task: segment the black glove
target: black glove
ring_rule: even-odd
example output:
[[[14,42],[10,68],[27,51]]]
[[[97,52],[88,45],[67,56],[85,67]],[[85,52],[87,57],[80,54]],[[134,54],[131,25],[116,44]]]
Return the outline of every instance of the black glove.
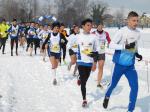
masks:
[[[135,48],[135,42],[128,44],[125,45],[125,49],[128,49]]]
[[[5,31],[5,33],[8,33],[8,31]]]
[[[138,58],[138,61],[141,61],[143,57],[141,57],[143,56],[137,53],[135,53],[136,58]]]
[[[98,52],[90,52],[92,53],[88,54],[88,56],[92,57],[94,60],[94,62],[97,62],[98,54]]]
[[[99,53],[97,52],[90,52],[90,54],[88,54],[88,56],[93,57],[94,57]]]

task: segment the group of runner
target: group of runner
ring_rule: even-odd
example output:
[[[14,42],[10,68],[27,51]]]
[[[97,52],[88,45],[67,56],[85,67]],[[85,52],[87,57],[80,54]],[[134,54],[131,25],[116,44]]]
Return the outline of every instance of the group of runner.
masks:
[[[51,26],[47,25],[40,25],[34,22],[28,23],[24,23],[17,25],[17,20],[15,19],[13,20],[11,26],[7,25],[5,19],[0,25],[0,49],[3,45],[2,53],[5,54],[5,46],[7,38],[11,38],[11,56],[13,56],[13,52],[14,42],[16,45],[16,54],[18,57],[18,40],[23,48],[27,45],[25,51],[30,52],[30,56],[32,56],[33,47],[36,55],[37,51],[37,48],[40,48],[40,52],[43,57],[44,62],[47,53],[51,64],[51,72],[53,76],[53,85],[57,85],[58,82],[57,77],[57,69],[60,62],[61,65],[61,61],[63,59],[64,64],[66,64],[66,50],[68,50],[70,57],[70,61],[68,65],[68,70],[70,70],[73,64],[75,66],[73,74],[75,77],[77,69],[79,74],[78,78],[77,83],[81,88],[82,97],[83,99],[82,106],[85,107],[87,106],[86,89],[86,84],[90,75],[91,71],[95,71],[98,64],[97,87],[99,88],[103,88],[103,85],[101,84],[103,73],[103,69],[105,61],[105,49],[107,45],[109,48],[116,49],[113,57],[113,61],[115,64],[114,71],[112,75],[112,79],[109,86],[104,99],[103,106],[105,108],[107,108],[111,93],[116,86],[122,75],[125,74],[125,76],[128,80],[130,88],[131,88],[129,101],[128,112],[133,112],[135,105],[137,97],[138,89],[138,78],[137,73],[134,67],[135,57],[142,61],[142,56],[138,52],[138,41],[140,37],[140,33],[136,28],[138,24],[138,13],[131,11],[128,15],[127,21],[127,25],[119,30],[116,34],[111,41],[109,33],[103,30],[103,23],[99,23],[96,30],[92,31],[92,19],[86,19],[81,22],[82,30],[80,30],[80,26],[74,24],[71,29],[69,34],[66,32],[64,23],[54,22]],[[61,54],[64,57],[61,60]]]

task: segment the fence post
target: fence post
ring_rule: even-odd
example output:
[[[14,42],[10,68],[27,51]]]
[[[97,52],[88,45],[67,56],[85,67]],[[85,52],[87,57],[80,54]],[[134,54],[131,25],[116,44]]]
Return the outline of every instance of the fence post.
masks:
[[[148,63],[150,62],[146,61],[145,62],[145,63],[147,67],[147,80],[148,92],[149,94],[149,85],[150,87],[149,82],[149,71],[148,66],[149,64]]]

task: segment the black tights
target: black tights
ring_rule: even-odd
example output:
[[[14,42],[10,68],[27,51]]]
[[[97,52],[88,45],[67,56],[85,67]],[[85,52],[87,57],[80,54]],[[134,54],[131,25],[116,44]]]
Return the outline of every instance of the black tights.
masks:
[[[65,60],[66,54],[66,45],[62,45],[64,46],[61,46],[63,56],[63,60]],[[61,56],[60,58],[60,64],[61,62]]]
[[[0,50],[3,45],[2,53],[4,53],[5,49],[5,46],[7,38],[0,38]]]
[[[18,38],[15,38],[11,39],[11,52],[13,52],[14,43],[16,43],[16,52],[17,54],[18,44]]]
[[[91,67],[85,66],[83,66],[79,65],[78,68],[79,73],[80,77],[79,78],[81,82],[81,89],[83,100],[86,100],[86,83],[90,75],[91,69]]]

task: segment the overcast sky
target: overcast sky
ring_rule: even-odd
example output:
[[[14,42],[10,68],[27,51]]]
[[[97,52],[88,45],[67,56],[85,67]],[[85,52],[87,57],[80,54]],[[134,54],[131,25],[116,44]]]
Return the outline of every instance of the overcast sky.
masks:
[[[108,3],[110,7],[117,8],[123,7],[128,10],[132,10],[136,11],[140,13],[145,12],[150,14],[150,0],[98,0],[101,1]]]
[[[109,12],[110,14],[114,14],[116,11],[117,10],[121,8],[122,7],[124,7],[125,12],[124,12],[127,17],[128,12],[132,10],[137,12],[141,15],[143,12],[148,13],[150,14],[150,0],[90,0],[93,1],[97,2],[101,1],[107,3],[109,6],[109,10],[110,8]],[[38,0],[42,3],[48,3],[43,1],[47,1],[45,0]],[[54,2],[56,1],[54,0],[50,0]]]

